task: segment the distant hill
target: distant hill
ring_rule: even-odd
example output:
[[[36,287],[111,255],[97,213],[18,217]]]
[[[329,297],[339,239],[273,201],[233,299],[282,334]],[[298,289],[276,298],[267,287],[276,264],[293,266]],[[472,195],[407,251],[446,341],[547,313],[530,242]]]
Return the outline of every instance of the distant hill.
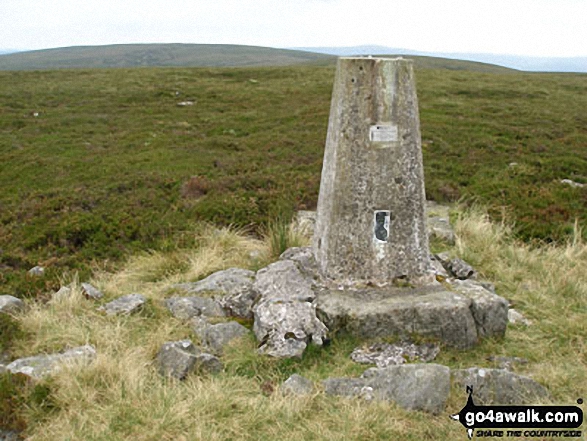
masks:
[[[37,70],[71,68],[162,67],[166,66],[189,67],[286,66],[284,65],[328,63],[335,58],[329,55],[294,50],[235,45],[189,44],[124,44],[126,45],[86,46],[61,48],[31,51],[0,55],[0,70]]]
[[[501,66],[519,70],[530,71],[557,72],[570,72],[587,73],[587,57],[537,57],[493,54],[473,53],[438,53],[418,51],[401,48],[394,48],[382,46],[366,45],[368,46],[340,47],[316,47],[294,48],[292,49],[308,51],[338,56],[388,54],[394,54],[416,56],[423,56],[448,59],[465,60]]]

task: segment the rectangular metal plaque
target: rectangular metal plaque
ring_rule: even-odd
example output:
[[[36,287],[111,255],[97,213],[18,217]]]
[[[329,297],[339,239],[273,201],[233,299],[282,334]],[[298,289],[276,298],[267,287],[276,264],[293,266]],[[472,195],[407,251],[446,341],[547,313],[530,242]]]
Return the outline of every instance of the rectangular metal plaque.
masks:
[[[386,124],[383,125],[373,125],[370,127],[369,138],[371,142],[394,142],[398,141],[398,129],[396,125]]]

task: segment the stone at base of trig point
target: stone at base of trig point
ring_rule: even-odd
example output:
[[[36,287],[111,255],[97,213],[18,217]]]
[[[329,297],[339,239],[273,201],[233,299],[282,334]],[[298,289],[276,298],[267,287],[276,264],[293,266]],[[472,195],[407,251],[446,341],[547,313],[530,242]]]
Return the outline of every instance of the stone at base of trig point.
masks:
[[[448,291],[444,286],[427,286],[414,288],[400,288],[396,287],[353,289],[321,289],[316,293],[317,315],[331,332],[344,331],[361,338],[385,338],[389,337],[408,338],[416,336],[438,340],[449,346],[463,349],[473,347],[480,338],[504,336],[507,324],[507,300],[487,290],[463,290],[458,292]]]

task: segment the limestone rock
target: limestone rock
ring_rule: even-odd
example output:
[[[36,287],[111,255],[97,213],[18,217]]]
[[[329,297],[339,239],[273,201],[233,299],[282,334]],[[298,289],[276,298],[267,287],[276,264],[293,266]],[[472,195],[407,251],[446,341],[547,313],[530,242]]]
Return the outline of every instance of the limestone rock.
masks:
[[[157,354],[156,362],[158,370],[161,375],[175,378],[181,380],[185,379],[187,375],[193,372],[204,373],[215,373],[220,372],[223,368],[221,361],[216,357],[210,354],[202,352],[199,348],[195,347],[190,340],[181,340],[183,341],[170,342],[164,343]]]
[[[312,393],[313,389],[313,382],[297,374],[293,374],[282,384],[280,389],[283,393],[287,394],[298,395],[308,395]]]
[[[560,182],[564,184],[568,185],[574,188],[581,188],[585,187],[586,184],[579,183],[571,180],[569,179],[562,179]]]
[[[225,316],[224,310],[216,300],[210,298],[200,297],[173,297],[165,300],[165,304],[173,316],[181,320],[188,320],[196,316],[219,317]]]
[[[437,281],[440,276],[440,280],[444,280],[449,278],[450,276],[449,274],[441,263],[440,263],[432,254],[430,259],[433,271],[437,279]]]
[[[528,359],[518,357],[502,356],[491,356],[487,358],[496,364],[499,369],[504,369],[509,371],[513,371],[516,367],[520,365],[524,365],[528,363]]]
[[[5,313],[9,314],[11,313],[15,313],[24,309],[25,305],[23,301],[15,297],[8,295],[0,295],[0,313]]]
[[[199,326],[194,326],[194,331],[202,341],[202,343],[215,353],[221,354],[223,350],[224,346],[236,339],[240,338],[248,334],[250,332],[247,328],[236,322],[231,321],[226,323],[210,324]]]
[[[449,252],[445,252],[434,255],[434,256],[443,266],[448,272],[452,276],[458,279],[463,280],[468,279],[475,278],[477,275],[476,271],[467,263],[461,259],[457,258],[451,258]]]
[[[375,338],[396,337],[408,339],[414,334],[424,337],[431,337],[457,348],[469,348],[477,343],[477,327],[471,311],[471,300],[462,295],[448,291],[441,285],[415,288],[399,288],[395,287],[335,290],[337,289],[317,289],[317,309],[318,315],[327,327],[334,331],[345,330],[361,338]]]
[[[114,315],[129,315],[137,312],[141,310],[147,300],[143,295],[135,293],[120,297],[104,305],[99,308],[100,311],[105,311],[107,315],[111,316]]]
[[[419,410],[437,414],[443,411],[446,402],[448,398],[450,387],[450,371],[448,367],[435,364],[407,364],[382,368],[367,369],[359,379],[328,379],[323,382],[326,393],[331,395],[354,396],[361,396],[370,399],[393,401],[402,407],[409,410]]]
[[[84,293],[85,297],[89,299],[98,300],[102,298],[103,297],[103,293],[89,283],[82,283],[81,285],[83,293]]]
[[[526,326],[529,326],[533,323],[529,320],[522,314],[518,311],[514,309],[509,309],[507,318],[508,318],[509,323],[516,324],[522,324]]]
[[[473,386],[473,398],[476,405],[513,405],[532,404],[539,400],[548,399],[550,395],[547,389],[530,378],[513,373],[503,369],[492,369],[474,367],[467,369],[454,370],[450,373],[455,384],[465,390],[466,386]]]
[[[288,357],[301,356],[309,341],[321,345],[326,336],[327,328],[316,316],[315,295],[312,289],[312,279],[304,275],[292,260],[282,260],[272,264],[258,272],[254,286],[261,296],[254,308],[254,331],[257,338],[261,343],[260,352],[277,357]]]
[[[28,271],[28,275],[29,274],[33,276],[40,277],[44,276],[45,272],[45,268],[40,266],[35,266]]]
[[[384,343],[377,343],[364,348],[360,347],[355,349],[351,354],[351,359],[357,363],[366,364],[374,364],[379,368],[386,367],[392,365],[398,365],[406,363],[406,361],[412,361],[419,360],[423,362],[428,362],[434,360],[440,351],[439,345],[430,343],[418,345],[406,342],[392,344]]]
[[[483,338],[496,336],[500,337],[505,335],[508,319],[508,303],[505,299],[490,291],[484,286],[476,281],[468,280],[463,281],[459,280],[452,280],[451,285],[456,292],[465,296],[471,300],[471,310],[477,326],[478,337]]]
[[[37,379],[44,377],[58,371],[62,363],[79,361],[85,364],[91,363],[96,358],[96,351],[94,347],[90,345],[86,345],[80,347],[74,348],[58,354],[41,355],[19,359],[15,360],[6,366],[7,370],[14,374],[21,373]]]
[[[304,275],[313,279],[318,277],[318,267],[311,247],[293,247],[288,249],[280,255],[280,260],[288,260],[293,261]]]
[[[62,286],[57,292],[53,293],[52,298],[50,298],[54,301],[58,301],[57,302],[65,300],[71,297],[72,293],[72,289],[71,288],[66,286]]]
[[[248,319],[253,319],[252,307],[258,296],[257,292],[253,288],[255,274],[253,271],[237,268],[232,268],[216,272],[201,281],[176,285],[176,288],[182,289],[191,294],[195,294],[205,292],[213,292],[223,296],[219,301],[220,305],[224,308],[228,315]]]

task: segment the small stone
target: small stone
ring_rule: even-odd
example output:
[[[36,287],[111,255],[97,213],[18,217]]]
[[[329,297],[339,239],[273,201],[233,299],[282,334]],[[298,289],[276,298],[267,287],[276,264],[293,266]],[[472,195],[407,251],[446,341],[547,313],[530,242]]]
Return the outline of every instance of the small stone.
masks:
[[[202,297],[174,297],[165,300],[165,304],[173,316],[181,320],[188,320],[196,316],[217,317],[224,317],[225,313],[219,302],[215,301],[214,299]]]
[[[449,261],[449,263],[445,267],[449,272],[453,274],[456,278],[460,280],[464,280],[468,279],[475,278],[477,274],[475,270],[467,263],[461,259],[456,258]]]
[[[107,315],[127,315],[135,313],[142,309],[147,300],[144,296],[140,294],[136,293],[120,297],[102,306],[97,310],[101,311],[105,311]]]
[[[530,378],[513,373],[503,369],[496,369],[473,367],[468,369],[458,369],[451,372],[452,378],[456,385],[460,387],[464,391],[467,386],[473,386],[473,398],[476,405],[514,405],[531,404],[537,400],[546,399],[550,397],[548,390]]]
[[[500,356],[491,356],[487,358],[496,364],[499,369],[505,369],[509,371],[514,370],[516,366],[520,365],[524,365],[528,363],[528,359],[518,357]]]
[[[560,181],[562,183],[570,186],[576,188],[581,188],[585,187],[585,184],[580,183],[573,181],[569,179],[564,179]]]
[[[193,344],[190,340],[180,340],[182,341],[168,342],[163,344],[157,355],[156,361],[159,373],[163,376],[175,378],[179,380],[185,379],[190,373],[194,372],[203,374],[220,372],[223,368],[221,361],[213,355],[204,352]]]
[[[72,293],[72,292],[71,288],[65,286],[61,286],[59,290],[52,295],[52,300],[57,301],[62,301],[71,297]]]
[[[15,297],[8,295],[0,295],[0,313],[12,314],[23,310],[25,306],[23,301]]]
[[[450,387],[450,371],[448,367],[435,364],[408,364],[404,365],[392,366],[384,368],[371,368],[364,372],[361,378],[338,378],[328,379],[323,382],[326,394],[330,395],[355,396],[369,399],[392,401],[404,408],[410,410],[420,410],[436,414],[441,413],[448,398]]]
[[[282,384],[280,389],[283,393],[287,394],[300,395],[307,395],[312,393],[313,389],[313,383],[309,380],[304,377],[297,374],[293,374]]]
[[[39,266],[35,266],[28,271],[28,274],[39,277],[44,276],[45,272],[45,270],[43,267]]]
[[[430,260],[432,267],[432,268],[437,279],[437,281],[440,276],[440,280],[444,280],[450,277],[450,276],[442,264],[432,255],[430,256]]]
[[[194,102],[192,101],[184,101],[177,103],[177,106],[181,107],[192,106],[194,105]]]
[[[518,311],[514,309],[509,309],[508,312],[508,319],[509,323],[516,324],[521,324],[526,326],[530,326],[532,323],[529,319],[525,318],[525,316]]]
[[[289,260],[295,263],[298,268],[304,275],[313,279],[318,276],[318,267],[311,247],[293,247],[288,249],[280,255],[280,260]]]
[[[406,361],[416,361],[429,362],[435,359],[440,351],[439,345],[430,343],[419,345],[407,342],[393,344],[379,343],[371,345],[366,348],[356,348],[351,354],[351,359],[357,363],[366,364],[374,364],[379,368],[386,367],[392,365],[398,365],[406,363]]]
[[[199,327],[194,327],[194,331],[200,338],[203,344],[215,353],[221,354],[225,346],[234,340],[242,337],[248,334],[250,330],[236,322],[232,321],[225,323],[221,323]]]
[[[103,297],[103,293],[89,283],[83,283],[81,284],[82,290],[86,298],[94,300],[98,300],[102,298]]]
[[[86,365],[92,362],[96,356],[96,351],[94,347],[90,345],[86,345],[80,347],[74,348],[58,354],[41,355],[18,359],[5,366],[7,370],[14,374],[19,373],[38,379],[46,376],[58,371],[61,364],[65,362],[80,361]]]

